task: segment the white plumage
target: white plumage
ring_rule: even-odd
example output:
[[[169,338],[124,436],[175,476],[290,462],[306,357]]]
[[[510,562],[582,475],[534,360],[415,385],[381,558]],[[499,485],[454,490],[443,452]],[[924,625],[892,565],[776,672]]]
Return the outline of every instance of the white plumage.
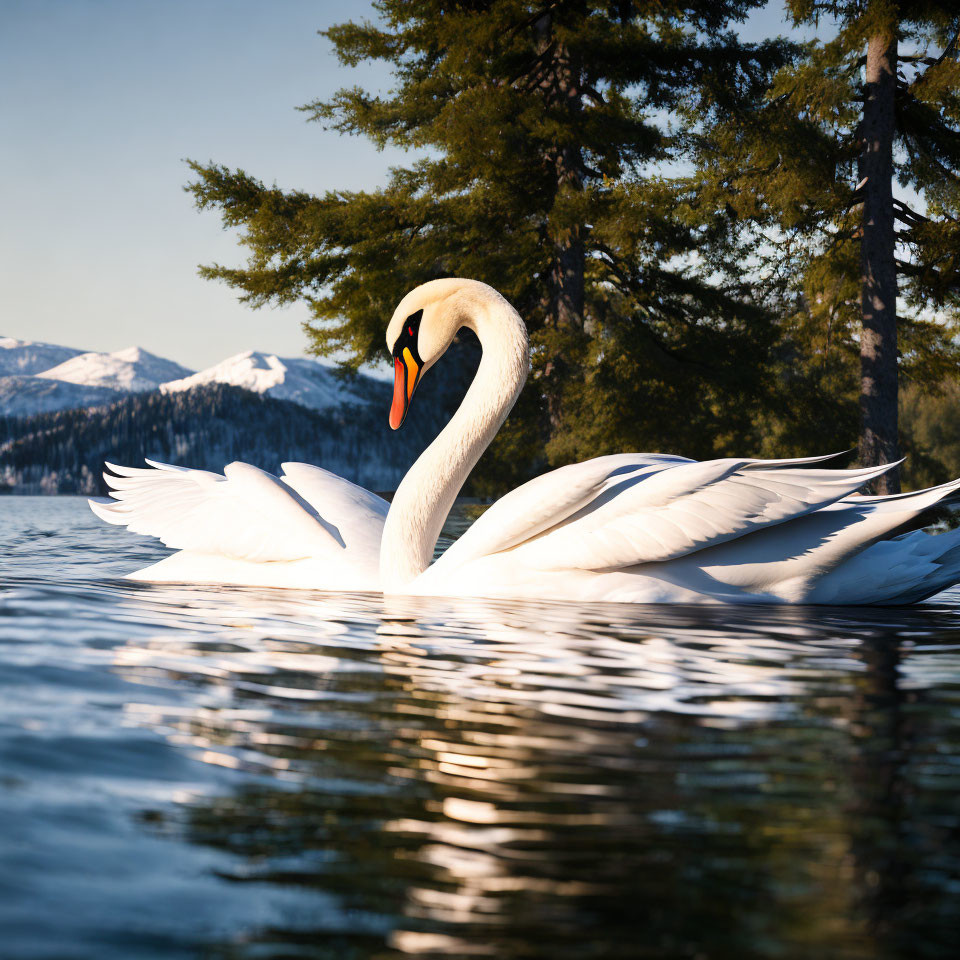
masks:
[[[625,454],[567,467],[537,479],[531,492],[520,488],[498,502],[413,584],[411,592],[452,595],[473,593],[491,597],[553,597],[575,601],[805,603],[854,604],[915,601],[943,589],[960,579],[960,532],[933,536],[918,532],[892,540],[881,540],[914,521],[932,506],[956,498],[960,482],[895,498],[858,498],[852,492],[889,467],[860,470],[805,469],[793,463],[754,461],[666,462],[661,458]],[[495,529],[516,527],[530,501],[549,502],[551,485],[566,485],[564,471],[601,470],[611,460],[620,481],[598,483],[596,496],[569,515],[540,519],[542,530],[527,538],[495,542]],[[881,568],[854,560],[873,549]],[[891,572],[891,565],[907,563],[912,576]]]
[[[442,522],[463,482],[511,408],[526,378],[528,350],[523,322],[497,292],[475,281],[447,280],[428,283],[405,296],[387,330],[391,348],[412,317],[422,310],[417,345],[421,363],[408,390],[399,389],[394,403],[408,404],[418,377],[440,357],[462,326],[472,327],[484,346],[480,369],[457,414],[407,474],[389,509],[384,499],[315,466],[285,463],[280,479],[241,462],[225,467],[225,476],[153,463],[151,470],[108,466],[116,476],[106,475],[115,501],[91,501],[101,518],[156,537],[180,552],[135,575],[141,579],[215,582],[432,595],[544,598],[580,601],[875,604],[915,602],[960,581],[960,530],[934,537],[919,531],[896,536],[933,506],[957,499],[960,482],[897,497],[861,497],[855,491],[893,466],[855,470],[825,470],[822,458],[771,461],[732,459],[696,462],[668,455],[620,454],[563,467],[528,482],[499,500],[435,563],[428,565]]]
[[[222,475],[149,461],[152,470],[106,465],[116,476],[105,474],[114,500],[90,500],[93,511],[107,522],[127,526],[132,532],[152,535],[179,552],[132,577],[154,581],[194,581],[357,590],[377,589],[380,539],[388,504],[381,498],[319,467],[298,463],[284,463],[281,478],[238,461],[227,466]]]

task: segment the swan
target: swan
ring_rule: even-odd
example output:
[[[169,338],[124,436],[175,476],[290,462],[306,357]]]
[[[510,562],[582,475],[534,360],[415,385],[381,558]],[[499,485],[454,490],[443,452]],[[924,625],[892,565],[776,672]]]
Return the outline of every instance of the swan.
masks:
[[[464,326],[474,331],[483,347],[479,368],[457,412],[405,475],[391,503],[317,466],[287,462],[279,478],[243,462],[227,465],[223,475],[148,461],[147,469],[107,465],[112,500],[90,500],[92,509],[104,520],[159,539],[179,552],[129,576],[146,581],[206,582],[411,595],[650,603],[666,602],[860,604],[902,604],[922,600],[960,581],[960,530],[933,536],[919,530],[901,533],[933,506],[960,500],[960,480],[925,490],[891,496],[862,496],[856,491],[898,464],[847,470],[825,469],[829,457],[777,460],[727,458],[700,462],[665,454],[615,454],[564,466],[529,481],[498,500],[436,562],[431,562],[442,525],[466,478],[506,418],[528,377],[529,351],[526,328],[516,310],[493,288],[472,279],[441,279],[423,284],[404,296],[388,325],[386,341],[394,362],[394,393],[388,421],[395,431],[405,421],[418,384]]]

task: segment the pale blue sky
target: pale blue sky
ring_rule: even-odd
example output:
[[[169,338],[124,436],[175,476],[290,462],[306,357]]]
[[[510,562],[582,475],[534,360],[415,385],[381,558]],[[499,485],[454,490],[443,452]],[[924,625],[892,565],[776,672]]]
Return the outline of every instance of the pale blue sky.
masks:
[[[368,3],[303,0],[0,0],[0,334],[109,351],[135,344],[196,369],[251,347],[292,357],[303,353],[305,308],[250,310],[225,286],[199,279],[195,267],[202,262],[240,263],[244,254],[213,212],[199,214],[181,188],[190,177],[182,159],[215,160],[285,187],[320,192],[332,188],[371,188],[382,182],[389,166],[404,161],[400,152],[379,153],[363,139],[342,137],[306,120],[294,107],[355,83],[377,87],[389,80],[384,67],[341,68],[317,30],[368,11]],[[743,31],[749,40],[781,31],[781,4],[774,3]]]

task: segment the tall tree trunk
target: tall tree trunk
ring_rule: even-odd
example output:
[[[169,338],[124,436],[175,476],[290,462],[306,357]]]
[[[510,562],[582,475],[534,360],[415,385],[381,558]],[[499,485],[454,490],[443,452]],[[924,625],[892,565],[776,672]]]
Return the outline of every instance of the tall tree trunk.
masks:
[[[551,274],[551,284],[555,301],[556,321],[559,326],[571,325],[582,329],[584,318],[584,289],[585,247],[580,225],[575,225],[554,238],[555,250],[555,260]],[[558,193],[568,190],[582,191],[583,187],[581,150],[574,147],[563,147],[558,150],[555,162],[557,174]]]
[[[558,340],[561,350],[548,362],[547,375],[553,382],[548,389],[547,402],[551,431],[557,431],[562,421],[562,394],[564,384],[575,371],[575,360],[569,352],[572,337],[562,335],[583,329],[585,298],[584,290],[585,250],[581,228],[574,227],[554,237],[555,254],[549,282],[550,287],[551,307],[548,322],[555,326],[560,333]],[[558,193],[567,189],[582,190],[582,179],[580,173],[581,158],[579,149],[563,147],[558,150],[555,162],[557,171]]]
[[[573,358],[563,348],[566,332],[582,330],[584,322],[585,290],[585,248],[582,225],[553,226],[551,238],[554,248],[553,261],[548,280],[549,296],[547,311],[547,325],[557,328],[559,348],[547,361],[544,367],[544,388],[551,431],[555,432],[562,423],[562,396],[564,384],[574,371]],[[565,45],[556,41],[552,33],[552,16],[546,13],[536,24],[541,51],[552,48],[551,68],[546,71],[541,85],[548,103],[560,106],[569,125],[576,131],[578,118],[582,111],[581,72]],[[580,145],[567,143],[558,145],[548,154],[555,170],[556,198],[561,199],[564,193],[583,191],[583,159]]]
[[[895,258],[895,239],[892,189],[893,167],[892,153],[895,130],[895,92],[897,61],[896,21],[891,17],[885,26],[870,36],[867,50],[865,99],[862,128],[861,178],[866,178],[863,208],[861,251],[861,296],[862,318],[861,353],[861,428],[859,454],[861,465],[877,465],[899,459],[898,424],[898,381],[896,300],[898,291]],[[900,491],[899,469],[876,482],[878,493],[895,493]]]

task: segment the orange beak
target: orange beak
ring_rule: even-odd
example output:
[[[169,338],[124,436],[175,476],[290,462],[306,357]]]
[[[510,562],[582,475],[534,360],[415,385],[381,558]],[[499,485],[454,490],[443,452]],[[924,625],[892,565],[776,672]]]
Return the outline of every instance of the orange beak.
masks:
[[[408,348],[404,347],[402,357],[394,357],[395,377],[393,398],[389,416],[389,422],[391,429],[396,430],[401,426],[406,416],[421,371],[419,366]]]

